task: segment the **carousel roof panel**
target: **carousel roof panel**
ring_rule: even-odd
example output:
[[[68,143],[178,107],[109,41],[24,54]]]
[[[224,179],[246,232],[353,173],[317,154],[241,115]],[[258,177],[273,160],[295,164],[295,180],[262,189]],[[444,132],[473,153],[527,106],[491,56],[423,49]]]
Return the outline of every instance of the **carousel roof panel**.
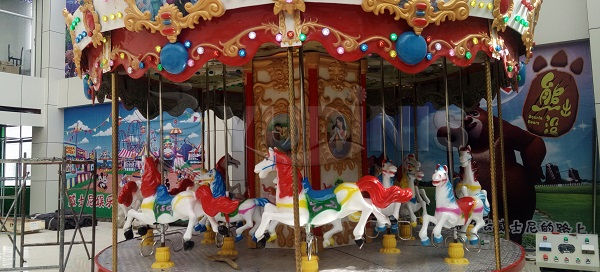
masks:
[[[148,1],[136,0],[82,0],[82,6],[73,14],[63,11],[72,39],[78,74],[85,77],[87,85],[97,91],[100,87],[103,73],[118,70],[132,78],[142,78],[150,68],[171,82],[183,82],[194,78],[207,62],[215,60],[228,66],[241,66],[255,57],[267,56],[281,52],[288,46],[315,44],[312,50],[327,53],[342,61],[355,61],[373,54],[379,55],[399,70],[414,74],[423,72],[443,58],[458,66],[464,67],[476,62],[481,51],[490,57],[500,60],[508,78],[514,78],[520,67],[518,56],[525,52],[528,59],[531,55],[534,29],[541,6],[542,0],[450,0],[446,1],[428,0],[356,0],[346,1],[324,0],[271,0],[241,1],[237,0],[169,1],[161,5],[155,5]]]

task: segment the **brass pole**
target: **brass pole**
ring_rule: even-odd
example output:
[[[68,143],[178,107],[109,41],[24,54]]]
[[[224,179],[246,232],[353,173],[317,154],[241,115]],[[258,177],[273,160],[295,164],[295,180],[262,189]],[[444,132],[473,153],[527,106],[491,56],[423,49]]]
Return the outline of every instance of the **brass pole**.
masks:
[[[486,86],[487,94],[486,98],[487,102],[488,120],[488,133],[489,149],[490,171],[490,178],[491,184],[493,223],[495,256],[496,262],[496,269],[500,271],[501,267],[499,229],[498,211],[497,202],[497,194],[495,170],[495,153],[494,140],[493,107],[492,103],[493,95],[492,97],[491,75],[489,59],[486,59],[485,65],[486,75]]]
[[[448,169],[448,177],[453,177],[454,168],[453,159],[453,149],[451,145],[451,133],[450,126],[449,93],[448,89],[447,66],[447,60],[445,56],[443,59],[443,76],[445,96],[446,118],[446,131],[447,129],[446,138],[447,157]]]
[[[414,89],[414,101],[412,111],[413,109],[413,131],[414,151],[415,159],[418,160],[418,146],[417,121],[417,90],[416,73],[414,76],[413,91]]]
[[[150,155],[150,133],[151,129],[150,129],[149,108],[149,103],[151,87],[150,70],[148,70],[147,75],[148,86],[148,91],[146,97],[147,101],[146,102],[146,117],[145,115],[146,121],[146,156],[149,157]]]
[[[395,94],[395,97],[398,101],[399,105],[396,105],[397,112],[398,126],[397,131],[399,131],[400,150],[401,152],[400,158],[398,158],[399,162],[398,163],[402,162],[404,158],[404,149],[403,142],[404,144],[403,133],[403,112],[402,93],[402,89],[401,72],[398,68],[397,70],[398,78],[398,93]]]
[[[288,78],[289,100],[290,137],[291,143],[291,157],[293,170],[292,177],[293,200],[294,222],[294,241],[296,265],[296,272],[302,272],[301,259],[301,251],[300,247],[301,243],[300,238],[301,235],[299,221],[299,199],[298,194],[299,190],[298,185],[297,154],[297,142],[295,108],[294,72],[293,59],[293,48],[289,47],[287,52],[288,62]]]
[[[222,70],[223,92],[223,110],[224,132],[224,140],[225,146],[224,145],[225,156],[225,170],[223,179],[225,183],[226,194],[229,194],[230,185],[229,182],[228,171],[229,167],[228,166],[229,150],[228,146],[229,142],[227,113],[227,94],[226,87],[227,89],[226,80],[226,76],[227,72],[226,69],[226,65],[222,63]]]
[[[118,191],[118,151],[119,137],[118,132],[119,108],[117,90],[117,84],[116,71],[111,74],[111,94],[112,102],[111,100],[112,118],[112,190],[111,194],[112,194],[113,203],[118,199],[117,193]],[[118,205],[112,205],[112,271],[117,272],[118,270],[117,238],[118,234],[117,232],[118,226],[117,227],[118,213]]]
[[[206,148],[203,148],[203,153],[205,149],[207,152],[207,160],[204,164],[204,168],[209,169],[208,167],[211,167],[211,157],[210,142],[211,144],[210,136],[210,132],[211,126],[209,110],[210,108],[210,103],[209,82],[209,62],[207,62],[206,65],[206,75],[205,73],[206,81],[205,85],[206,91],[206,122],[207,126],[206,133]]]
[[[381,122],[382,134],[383,152],[383,156],[384,160],[387,160],[386,135],[386,129],[385,122],[386,116],[385,109],[384,90],[385,86],[384,77],[383,57],[380,56],[380,71],[381,69],[380,76],[381,84],[380,88],[381,102],[382,117]]]
[[[161,184],[164,184],[165,177],[164,174],[164,152],[163,143],[164,145],[163,132],[164,129],[163,124],[163,113],[162,92],[162,77],[163,76],[159,75],[159,118],[160,130],[159,128],[160,137],[159,144],[160,142],[159,149],[159,162],[160,170]]]
[[[505,227],[505,239],[510,240],[510,233],[508,212],[507,203],[507,193],[505,161],[504,144],[503,129],[502,106],[501,93],[502,92],[498,91],[497,95],[498,115],[498,125],[499,133],[500,149],[501,171],[502,198],[503,200],[504,225]],[[499,67],[497,64],[496,74],[500,73]],[[496,90],[499,90],[499,86],[497,83]],[[497,81],[498,83],[498,77],[496,77]]]
[[[304,77],[304,55],[303,48],[301,45],[298,52],[299,68],[299,80],[300,94],[301,92],[300,99],[300,107],[302,134],[302,142],[303,164],[303,173],[304,177],[308,177],[310,168],[308,164],[308,151],[307,144],[306,121],[306,111],[305,100]]]

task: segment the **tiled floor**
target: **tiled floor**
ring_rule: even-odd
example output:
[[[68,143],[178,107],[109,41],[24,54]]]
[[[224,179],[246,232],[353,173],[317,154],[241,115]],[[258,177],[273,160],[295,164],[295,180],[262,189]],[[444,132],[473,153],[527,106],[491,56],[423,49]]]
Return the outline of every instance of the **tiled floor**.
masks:
[[[45,246],[43,247],[26,247],[25,252],[26,266],[37,266],[58,265],[58,246]],[[65,271],[82,272],[91,270],[91,260],[89,260],[82,244],[74,245]],[[100,222],[96,228],[96,254],[112,244],[112,240],[112,223]],[[12,245],[7,236],[3,234],[0,237],[0,270],[12,267]],[[25,243],[33,243],[56,242],[56,232],[52,231],[43,231],[39,233],[26,234],[25,239]],[[532,272],[539,271],[532,262],[528,262],[525,267],[524,271]],[[81,230],[87,240],[91,237],[91,227],[86,227]],[[73,234],[73,230],[67,230],[65,233],[65,239],[70,241]],[[118,240],[123,241],[123,233],[121,229],[118,230]],[[37,271],[56,271],[59,269],[51,269],[49,270],[34,270]],[[260,251],[264,254],[267,251]],[[78,235],[75,240],[79,240]],[[67,246],[64,250],[68,250]],[[197,240],[201,238],[194,238]]]
[[[47,266],[58,265],[59,246],[37,246],[35,247],[25,247],[24,254],[26,262],[24,266],[30,267],[39,266]],[[91,270],[91,264],[85,249],[82,244],[73,245],[66,267],[66,271],[81,272]],[[112,244],[112,224],[109,222],[99,222],[96,228],[96,254]],[[13,247],[7,235],[1,233],[0,238],[0,268],[13,268]],[[38,233],[25,234],[25,244],[38,243],[49,243],[56,242],[56,231],[44,230]],[[87,242],[91,239],[92,227],[83,227],[82,232]],[[74,230],[65,230],[65,241],[70,241],[73,236]],[[124,240],[122,230],[118,228],[118,241]],[[59,269],[51,269],[49,270],[34,270],[37,271],[56,271]],[[75,241],[80,241],[80,236],[76,234]],[[69,247],[65,246],[65,257]],[[19,266],[17,254],[16,266]],[[88,251],[92,247],[88,244]],[[20,243],[20,237],[16,238]]]

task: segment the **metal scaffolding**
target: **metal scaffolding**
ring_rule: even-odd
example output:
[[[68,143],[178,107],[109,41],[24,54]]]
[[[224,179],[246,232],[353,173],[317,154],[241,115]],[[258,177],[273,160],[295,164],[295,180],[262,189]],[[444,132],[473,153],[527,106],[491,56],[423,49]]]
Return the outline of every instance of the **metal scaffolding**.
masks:
[[[61,272],[65,270],[73,245],[78,244],[83,244],[90,261],[90,271],[94,272],[95,240],[96,210],[95,202],[97,193],[96,183],[97,177],[96,171],[97,167],[97,161],[94,155],[94,160],[71,160],[64,158],[36,158],[0,159],[0,164],[2,167],[6,164],[11,163],[16,163],[18,169],[20,169],[21,175],[18,174],[15,180],[15,195],[1,195],[0,200],[4,201],[6,199],[13,200],[4,219],[0,221],[0,234],[6,234],[13,245],[13,268],[0,268],[0,271],[16,271],[57,269]],[[59,169],[58,173],[59,177],[58,187],[58,207],[57,214],[59,219],[57,233],[57,238],[56,242],[46,243],[25,243],[25,199],[26,181],[30,174],[27,170],[27,165],[58,165]],[[64,200],[68,199],[66,187],[67,178],[67,165],[90,165],[89,171],[93,173],[92,178],[93,203],[89,203],[91,198],[87,198],[88,205],[92,207],[92,229],[91,233],[92,237],[90,241],[86,241],[81,230],[79,219],[83,214],[83,206],[77,214],[70,202],[66,205]],[[59,257],[57,265],[24,267],[26,261],[23,254],[25,247],[42,246],[56,246],[57,244],[59,248]],[[75,230],[70,241],[65,242],[65,220],[66,216],[73,217],[75,224]],[[12,231],[7,231],[6,224],[11,215],[15,223],[15,226]],[[20,225],[19,243],[17,243],[17,224]],[[72,215],[66,215],[65,211],[67,207],[71,210]],[[78,232],[82,241],[75,241],[75,237]],[[65,245],[69,245],[65,257]],[[86,191],[86,197],[89,193],[90,185]],[[88,244],[92,246],[88,251]],[[19,264],[17,267],[17,254]]]

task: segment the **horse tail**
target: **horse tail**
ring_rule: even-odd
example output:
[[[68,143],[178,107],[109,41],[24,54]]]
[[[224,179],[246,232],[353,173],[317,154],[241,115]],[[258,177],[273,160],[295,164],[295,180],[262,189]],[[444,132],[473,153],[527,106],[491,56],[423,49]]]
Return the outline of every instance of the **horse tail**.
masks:
[[[265,205],[270,203],[270,201],[266,198],[255,198],[254,201],[257,206],[262,207],[267,206]]]
[[[160,178],[160,174],[157,169],[156,164],[156,160],[151,157],[147,157],[144,166],[144,173],[142,176],[142,183],[141,187],[142,195],[145,198],[149,197],[155,194],[157,186],[161,184]]]
[[[488,215],[490,211],[490,206],[489,202],[487,198],[487,192],[486,190],[482,190],[475,195],[480,198],[483,204],[483,215],[484,217]]]
[[[169,194],[173,195],[177,195],[177,194],[187,190],[189,187],[193,187],[194,186],[194,182],[190,179],[185,178],[187,179],[182,180],[178,187],[176,188],[171,189],[169,192]]]
[[[397,202],[404,203],[410,201],[412,197],[412,190],[408,189],[403,189],[397,186],[392,186],[386,189],[378,180],[375,176],[366,176],[362,177],[356,184],[361,192],[368,192],[371,198],[374,205],[379,208],[384,208],[388,206],[392,203]]]
[[[220,212],[224,213],[229,214],[235,211],[238,207],[240,201],[234,200],[229,199],[231,198],[225,197],[213,198],[212,193],[210,189],[207,185],[203,185],[198,188],[195,193],[196,199],[200,200],[203,209],[206,214],[211,217],[215,216]]]
[[[133,200],[133,196],[132,196],[138,189],[136,182],[132,181],[128,181],[123,187],[119,193],[118,198],[118,203],[125,205],[127,207],[131,206]]]

